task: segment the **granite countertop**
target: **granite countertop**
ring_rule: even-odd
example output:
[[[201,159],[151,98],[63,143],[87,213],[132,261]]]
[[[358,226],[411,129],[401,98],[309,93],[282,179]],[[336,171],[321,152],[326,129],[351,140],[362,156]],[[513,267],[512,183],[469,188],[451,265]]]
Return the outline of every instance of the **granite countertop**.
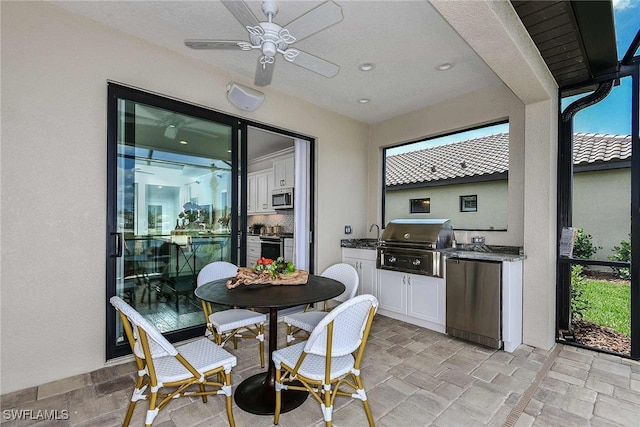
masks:
[[[341,239],[340,247],[346,248],[365,249],[376,250],[379,244],[379,240],[372,238],[362,238],[360,239]]]
[[[439,251],[446,257],[455,257],[463,259],[468,259],[492,261],[514,261],[526,259],[522,247],[514,246],[483,245],[471,244],[459,244],[456,248],[444,249]],[[341,239],[341,247],[346,248],[376,250],[379,244],[378,239],[368,238],[360,239]]]
[[[468,259],[492,261],[513,261],[522,260],[526,258],[522,247],[516,246],[507,246],[476,244],[460,244],[455,248],[446,249],[441,251],[447,258],[455,257],[463,259]]]

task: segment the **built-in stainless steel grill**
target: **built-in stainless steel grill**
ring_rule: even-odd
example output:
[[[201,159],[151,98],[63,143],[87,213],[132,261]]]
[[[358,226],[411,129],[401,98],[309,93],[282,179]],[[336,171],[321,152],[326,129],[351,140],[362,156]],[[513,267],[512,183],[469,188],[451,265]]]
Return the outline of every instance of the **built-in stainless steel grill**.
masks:
[[[454,240],[454,233],[450,221],[446,219],[396,219],[388,223],[381,237],[381,242],[378,248],[377,268],[438,277],[443,277],[442,255],[439,250],[451,248]]]

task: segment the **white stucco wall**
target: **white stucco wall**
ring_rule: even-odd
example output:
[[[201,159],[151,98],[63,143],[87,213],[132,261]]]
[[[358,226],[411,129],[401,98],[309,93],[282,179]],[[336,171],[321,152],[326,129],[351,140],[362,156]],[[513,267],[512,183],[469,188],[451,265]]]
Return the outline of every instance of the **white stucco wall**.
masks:
[[[365,229],[367,175],[366,152],[368,126],[265,88],[266,100],[262,107],[250,114],[228,104],[225,88],[231,80],[252,86],[252,77],[233,76],[67,12],[47,2],[1,2],[2,105],[1,200],[1,374],[2,380],[0,394],[94,370],[105,365],[105,312],[108,308],[105,296],[106,116],[107,80],[120,82],[317,138],[316,213],[318,233],[316,267],[320,270],[341,259],[338,243],[346,223],[358,230]]]
[[[382,148],[406,142],[439,135],[505,119],[509,119],[509,175],[507,196],[508,216],[507,231],[483,231],[487,244],[523,246],[523,211],[524,207],[522,186],[524,169],[524,106],[506,86],[501,86],[488,88],[376,124],[372,125],[370,152],[370,174],[376,173],[375,180],[379,184],[370,186],[370,200],[375,200],[375,206],[370,202],[369,211],[373,218],[380,218],[381,206],[380,196],[374,195],[381,193],[382,168],[377,159],[382,156]]]
[[[610,256],[615,254],[612,247],[619,246],[622,240],[629,241],[629,234],[631,230],[630,208],[631,180],[631,173],[629,168],[598,171],[594,171],[574,173],[573,190],[573,218],[572,225],[577,228],[584,228],[585,233],[593,235],[593,245],[602,247],[595,253],[594,258],[605,260]]]
[[[64,11],[46,2],[0,2],[2,67],[1,226],[0,312],[1,320],[1,394],[96,369],[104,366],[105,297],[106,118],[106,81],[112,80],[317,138],[316,203],[316,267],[321,269],[341,258],[337,245],[346,223],[352,225],[354,236],[366,236],[370,223],[380,221],[381,147],[508,118],[510,123],[509,231],[485,233],[489,244],[524,245],[528,256],[524,269],[524,339],[527,344],[548,348],[554,343],[555,277],[555,170],[557,102],[553,80],[509,2],[477,1],[465,3],[431,0],[436,8],[506,84],[494,87],[398,117],[370,127],[265,88],[266,102],[253,114],[238,110],[226,101],[225,86],[231,81],[252,85],[252,76],[234,76]]]
[[[507,229],[508,219],[508,199],[507,184],[505,180],[470,183],[387,191],[385,197],[385,222],[398,218],[449,218],[454,229],[473,229],[477,230],[500,229]],[[430,198],[430,213],[410,213],[410,206],[409,199]],[[465,195],[477,195],[477,211],[469,212],[460,212],[460,197]],[[456,239],[462,243],[468,243],[459,238],[457,234],[465,237],[468,233],[456,232]]]
[[[485,233],[488,243],[523,245],[528,256],[524,266],[523,291],[523,341],[530,345],[547,349],[553,347],[555,336],[556,185],[558,93],[555,81],[511,4],[505,1],[468,1],[462,8],[460,2],[444,0],[429,0],[435,8],[505,83],[504,91],[511,94],[497,93],[493,99],[491,90],[474,94],[382,123],[378,132],[372,131],[373,138],[369,149],[370,179],[369,214],[371,218],[380,218],[379,192],[381,187],[380,164],[376,162],[382,145],[412,140],[422,136],[435,135],[467,127],[473,122],[480,124],[499,118],[502,107],[510,122],[509,209],[508,232]],[[502,105],[503,100],[511,105]]]

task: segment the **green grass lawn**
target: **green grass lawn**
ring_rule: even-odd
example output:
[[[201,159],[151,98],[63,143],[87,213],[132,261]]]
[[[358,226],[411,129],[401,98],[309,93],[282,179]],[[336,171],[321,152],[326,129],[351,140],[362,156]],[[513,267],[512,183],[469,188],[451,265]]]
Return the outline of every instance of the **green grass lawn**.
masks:
[[[583,320],[609,327],[626,336],[630,336],[630,288],[629,284],[621,284],[607,281],[584,279],[583,297],[587,304],[587,308],[583,312]]]

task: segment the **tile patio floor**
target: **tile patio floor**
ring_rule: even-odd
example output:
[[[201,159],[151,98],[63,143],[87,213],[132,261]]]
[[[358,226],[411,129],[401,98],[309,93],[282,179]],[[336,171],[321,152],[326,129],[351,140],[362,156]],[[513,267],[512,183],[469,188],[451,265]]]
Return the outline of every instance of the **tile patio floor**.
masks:
[[[477,425],[514,426],[640,426],[640,362],[559,344],[551,351],[544,351],[523,345],[512,354],[484,348],[377,314],[363,362],[362,377],[377,426],[473,426]],[[120,426],[134,383],[134,364],[126,363],[2,396],[2,426]],[[157,417],[154,426],[226,426],[227,422],[223,398],[210,397],[206,404],[199,399],[184,398],[172,401]],[[232,373],[234,385],[260,371],[256,341],[242,341],[237,351],[229,346],[239,359]],[[280,427],[323,426],[320,406],[310,397],[302,406],[281,416]],[[336,427],[367,425],[361,402],[337,399],[332,421]],[[11,409],[44,410],[68,410],[69,419],[57,421],[6,420]],[[234,404],[236,426],[272,426],[272,416],[258,416],[243,411]],[[138,402],[131,425],[143,425],[145,402]],[[280,323],[279,342],[284,346],[284,327]]]

